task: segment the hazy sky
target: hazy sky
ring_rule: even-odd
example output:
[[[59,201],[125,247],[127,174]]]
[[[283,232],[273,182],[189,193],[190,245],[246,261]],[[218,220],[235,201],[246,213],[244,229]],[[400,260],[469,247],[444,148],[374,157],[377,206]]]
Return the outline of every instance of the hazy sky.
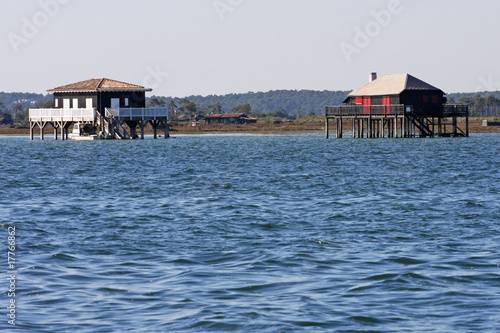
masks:
[[[290,0],[5,0],[0,0],[1,68],[0,91],[45,93],[46,89],[87,79],[105,77],[154,88],[152,94],[170,96],[204,95],[264,91],[283,89],[349,90],[365,84],[371,71],[383,74],[409,73],[450,93],[467,91],[500,90],[500,1],[495,0]]]

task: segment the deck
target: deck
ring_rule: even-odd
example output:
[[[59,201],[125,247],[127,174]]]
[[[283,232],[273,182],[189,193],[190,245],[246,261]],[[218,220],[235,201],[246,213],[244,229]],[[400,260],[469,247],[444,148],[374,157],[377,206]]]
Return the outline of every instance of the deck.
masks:
[[[53,122],[58,121],[81,122],[91,122],[95,120],[96,114],[96,108],[90,109],[82,109],[84,108],[74,109],[53,108],[51,109],[29,109],[29,122]]]
[[[386,137],[390,138],[425,137],[469,136],[468,105],[457,104],[455,105],[444,105],[434,109],[422,111],[411,105],[396,104],[398,105],[357,105],[325,106],[325,137],[329,138],[330,129],[329,124],[329,120],[336,120],[336,127],[335,132],[337,138],[342,138],[344,133],[344,122],[350,122],[350,132],[353,138],[375,138]],[[458,118],[465,118],[464,123],[460,128]]]
[[[133,120],[137,121],[142,120],[156,120],[168,118],[168,108],[126,108],[112,109],[108,108],[109,113],[117,120]]]
[[[168,137],[168,108],[125,108],[111,109],[105,108],[102,114],[96,108],[78,109],[53,108],[49,109],[29,109],[30,133],[30,139],[33,140],[34,127],[38,127],[40,131],[40,139],[44,140],[44,130],[47,125],[51,125],[54,129],[54,139],[58,140],[58,131],[59,129],[63,140],[69,139],[68,130],[76,123],[84,123],[89,124],[98,131],[99,137],[109,139],[127,139],[140,137],[136,133],[136,127],[139,126],[141,130],[140,138],[144,139],[144,130],[146,125],[151,124],[154,131],[154,138],[157,138],[157,131],[158,127],[165,127],[165,138]],[[123,125],[128,125],[128,131]]]

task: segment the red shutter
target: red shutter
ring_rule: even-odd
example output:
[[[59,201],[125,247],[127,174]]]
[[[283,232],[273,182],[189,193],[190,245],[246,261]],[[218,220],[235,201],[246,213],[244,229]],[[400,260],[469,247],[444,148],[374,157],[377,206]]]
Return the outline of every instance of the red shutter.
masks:
[[[371,98],[372,97],[363,97],[363,114],[370,114]]]
[[[355,104],[358,105],[362,105],[363,103],[363,98],[359,96],[357,97],[355,97]]]
[[[428,103],[429,102],[428,97],[427,95],[423,95],[423,103]]]
[[[383,96],[382,99],[382,103],[384,107],[384,114],[390,114],[390,104],[391,104],[390,100],[390,96]]]
[[[432,95],[432,103],[437,104],[438,102],[438,95]]]

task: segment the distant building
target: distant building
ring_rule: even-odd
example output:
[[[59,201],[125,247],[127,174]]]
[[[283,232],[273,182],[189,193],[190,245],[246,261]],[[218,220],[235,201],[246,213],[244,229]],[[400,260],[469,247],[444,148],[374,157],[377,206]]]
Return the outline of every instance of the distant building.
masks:
[[[342,106],[329,106],[325,107],[326,125],[326,134],[328,138],[329,120],[334,119],[337,124],[336,132],[339,139],[343,134],[343,121],[352,121],[352,137],[359,137],[385,137],[412,137],[416,136],[423,137],[446,136],[468,136],[468,105],[446,105],[447,100],[443,91],[409,74],[385,75],[377,79],[377,73],[371,73],[369,83],[351,92],[347,97]],[[465,117],[465,129],[458,127],[458,117]],[[451,119],[452,123],[446,123],[446,119]],[[447,130],[451,128],[451,133]]]
[[[243,124],[256,123],[258,119],[249,117],[246,114],[242,113],[238,113],[236,114],[218,114],[206,115],[205,118],[206,123],[211,124]]]

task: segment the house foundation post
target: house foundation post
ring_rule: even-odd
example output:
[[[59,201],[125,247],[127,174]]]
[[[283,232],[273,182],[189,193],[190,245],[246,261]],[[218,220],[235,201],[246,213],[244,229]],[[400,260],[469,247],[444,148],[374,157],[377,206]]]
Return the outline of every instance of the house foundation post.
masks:
[[[467,110],[465,118],[466,124],[466,137],[469,137],[469,114],[468,110]]]
[[[40,139],[43,140],[44,140],[44,128],[45,128],[47,123],[45,122],[39,122],[38,125],[40,129]]]
[[[453,136],[457,136],[457,117],[455,114],[452,118],[453,128]]]
[[[329,139],[329,120],[328,116],[325,116],[325,138],[328,139]]]
[[[370,114],[367,120],[367,136],[368,138],[372,138],[373,136],[373,131],[372,127],[373,127],[371,115]]]
[[[30,122],[30,139],[32,142],[34,138],[34,134],[33,131],[35,125],[36,127],[36,123],[32,122]]]
[[[144,137],[144,133],[145,125],[146,125],[143,119],[142,121],[140,121],[138,122],[141,129],[141,138],[143,141]]]

